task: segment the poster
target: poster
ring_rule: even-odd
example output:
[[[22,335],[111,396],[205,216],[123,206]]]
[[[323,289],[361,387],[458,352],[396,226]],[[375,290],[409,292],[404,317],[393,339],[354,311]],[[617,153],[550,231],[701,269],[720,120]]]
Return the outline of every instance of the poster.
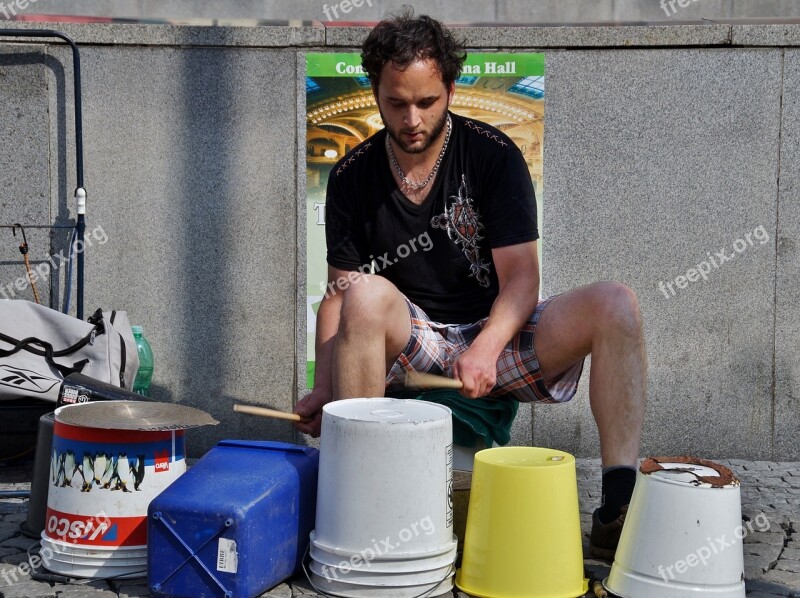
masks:
[[[307,302],[307,388],[313,387],[316,313],[323,296],[327,281],[325,233],[325,198],[328,175],[334,164],[349,151],[384,127],[368,80],[363,72],[359,53],[311,53],[306,55],[306,165],[307,187],[306,208],[307,270],[306,290]],[[528,166],[536,193],[540,235],[542,236],[544,95],[545,63],[543,53],[469,53],[457,83],[451,110],[455,113],[493,125],[509,136],[521,150]]]

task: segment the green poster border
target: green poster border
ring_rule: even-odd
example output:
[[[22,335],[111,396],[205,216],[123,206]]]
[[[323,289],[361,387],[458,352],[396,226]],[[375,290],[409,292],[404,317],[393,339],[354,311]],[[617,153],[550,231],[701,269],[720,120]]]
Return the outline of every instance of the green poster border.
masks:
[[[495,53],[480,52],[482,53],[468,53],[465,63],[464,75],[474,74],[484,77],[507,77],[511,75],[528,76],[545,76],[545,55],[541,53],[511,53],[507,52]],[[361,63],[360,53],[355,52],[345,53],[310,53],[306,55],[306,74],[310,77],[354,77],[365,76]],[[498,73],[499,68],[507,63],[513,63],[514,69],[511,73],[505,69]],[[494,72],[487,72],[486,66],[489,62],[496,65]],[[480,72],[474,72],[475,67],[480,68]]]

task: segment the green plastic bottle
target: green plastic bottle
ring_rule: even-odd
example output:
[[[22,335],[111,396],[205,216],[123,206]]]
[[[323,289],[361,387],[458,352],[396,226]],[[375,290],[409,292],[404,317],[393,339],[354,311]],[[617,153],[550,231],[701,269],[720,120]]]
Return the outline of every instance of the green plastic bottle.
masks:
[[[148,397],[150,396],[149,389],[153,374],[154,368],[154,359],[152,349],[149,341],[143,336],[143,326],[132,326],[132,330],[137,348],[139,360],[139,365],[133,386],[133,392]]]

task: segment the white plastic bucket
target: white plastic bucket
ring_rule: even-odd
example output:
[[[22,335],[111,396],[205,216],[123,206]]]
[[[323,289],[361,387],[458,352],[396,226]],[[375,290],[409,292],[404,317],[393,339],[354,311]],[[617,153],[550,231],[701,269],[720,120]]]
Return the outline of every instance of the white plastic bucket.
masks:
[[[343,400],[327,404],[323,411],[315,541],[321,546],[354,554],[377,547],[377,559],[421,556],[445,552],[452,548],[453,534],[450,495],[452,479],[452,417],[449,408],[424,401],[376,398]],[[388,538],[390,542],[381,550],[381,542]]]
[[[45,567],[53,572],[73,577],[92,577],[145,576],[147,567],[147,508],[151,500],[186,471],[183,431],[147,431],[111,430],[70,425],[59,421],[59,413],[64,409],[80,409],[81,404],[57,409],[54,430],[45,528],[42,534],[42,550],[49,550]]]
[[[726,467],[698,458],[668,457],[646,460],[642,463],[611,572],[604,584],[609,591],[623,598],[664,598],[701,596],[705,595],[717,598],[745,598],[745,585],[743,579],[743,537],[749,532],[742,525],[739,481]]]
[[[311,580],[327,593],[341,596],[412,597],[431,591],[431,597],[451,590],[457,541],[453,533],[452,482],[452,415],[448,408],[425,401],[375,398],[342,400],[326,405],[323,411],[316,526],[311,535]]]

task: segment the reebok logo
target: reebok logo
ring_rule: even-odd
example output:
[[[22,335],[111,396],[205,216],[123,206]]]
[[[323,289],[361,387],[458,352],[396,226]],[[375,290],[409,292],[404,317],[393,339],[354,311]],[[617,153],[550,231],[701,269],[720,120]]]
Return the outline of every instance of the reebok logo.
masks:
[[[25,392],[29,392],[39,394],[44,394],[51,390],[55,385],[60,383],[60,380],[44,376],[36,372],[6,365],[0,365],[0,386],[8,386]]]

